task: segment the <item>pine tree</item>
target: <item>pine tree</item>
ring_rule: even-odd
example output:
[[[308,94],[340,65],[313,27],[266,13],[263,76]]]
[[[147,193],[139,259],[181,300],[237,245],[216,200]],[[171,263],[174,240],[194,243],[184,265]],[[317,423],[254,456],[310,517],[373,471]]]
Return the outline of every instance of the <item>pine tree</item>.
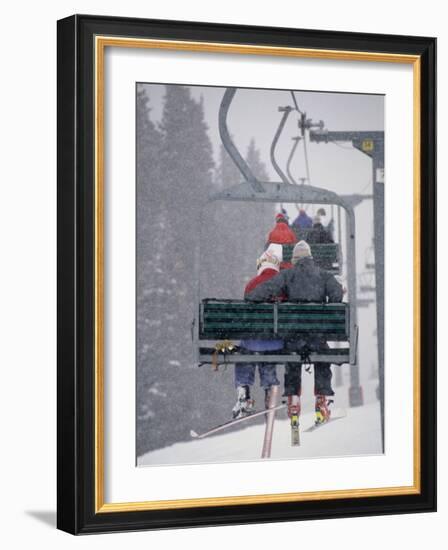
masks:
[[[195,252],[199,236],[201,211],[207,196],[211,189],[213,161],[211,143],[207,133],[207,126],[204,120],[203,103],[195,101],[191,96],[190,91],[187,87],[171,85],[166,87],[165,101],[160,128],[163,135],[163,145],[162,160],[164,168],[164,181],[169,199],[169,214],[166,220],[172,227],[175,238],[168,251],[170,261],[167,271],[177,286],[177,295],[179,299],[179,306],[177,320],[179,324],[190,323],[193,316],[193,302],[195,298]],[[183,341],[179,344],[183,347]]]
[[[261,159],[260,153],[256,146],[254,137],[252,138],[249,144],[246,156],[246,161],[251,169],[256,178],[260,181],[269,181],[269,177],[265,166]]]
[[[228,188],[245,181],[241,173],[223,145],[221,143],[219,154],[219,164],[216,171],[216,179],[218,186],[222,189]]]
[[[137,371],[137,435],[138,451],[147,447],[147,433],[157,407],[160,393],[160,384],[151,367],[161,359],[157,342],[162,338],[164,320],[163,307],[165,287],[163,278],[164,262],[163,239],[153,239],[153,236],[162,234],[164,221],[164,206],[154,207],[162,189],[161,184],[162,168],[160,164],[161,142],[162,136],[150,118],[149,99],[145,85],[139,85],[137,89],[136,102],[136,151],[137,177],[136,186],[136,267],[137,271],[136,286],[136,310],[137,334],[136,349]]]
[[[169,197],[170,221],[175,224],[182,224],[176,231],[177,239],[174,248],[171,252],[176,258],[178,270],[193,269],[193,251],[196,245],[199,223],[199,216],[204,200],[211,188],[213,162],[211,144],[207,134],[207,127],[204,120],[202,102],[198,103],[192,99],[188,88],[181,86],[166,86],[165,103],[160,128],[163,135],[163,146],[162,161],[164,168],[164,179],[166,191]]]
[[[239,203],[221,200],[212,202],[207,208],[207,216],[204,221],[205,227],[202,233],[207,235],[203,240],[203,249],[207,250],[204,259],[204,292],[208,297],[227,298],[238,298],[241,294],[241,282],[239,278],[240,270],[238,266],[238,245],[235,241],[236,229],[239,225]],[[241,183],[243,177],[225,149],[221,144],[219,152],[219,162],[215,171],[214,186],[216,191],[220,191]]]
[[[264,238],[264,244],[267,236],[275,221],[275,205],[272,203],[257,203],[257,207],[256,220],[252,223],[256,223],[259,232]],[[256,178],[260,181],[269,181],[269,177],[264,163],[262,162],[260,153],[256,146],[255,140],[252,138],[249,144],[246,156],[246,160]]]
[[[137,334],[143,334],[143,326],[147,319],[148,312],[150,308],[150,298],[152,289],[158,287],[160,283],[154,276],[154,270],[157,274],[157,262],[161,263],[161,258],[156,249],[157,242],[149,237],[157,228],[158,223],[151,208],[151,198],[157,194],[157,188],[159,184],[160,167],[158,161],[160,150],[161,135],[150,118],[149,100],[144,86],[140,85],[137,89],[136,104],[137,102],[136,123],[137,155],[136,160],[137,168],[136,211],[137,269]]]
[[[145,330],[140,347],[146,351],[144,373],[141,377],[146,379],[146,405],[138,420],[139,431],[138,454],[185,438],[188,433],[186,428],[201,411],[197,407],[198,394],[195,388],[202,374],[193,364],[192,345],[190,331],[194,310],[197,306],[195,271],[195,250],[198,240],[201,209],[207,195],[211,191],[213,161],[211,144],[207,133],[202,100],[198,102],[193,99],[188,88],[170,84],[166,89],[161,121],[158,128],[160,148],[157,152],[157,180],[156,192],[149,195],[153,222],[147,236],[152,244],[152,254],[148,258],[150,269],[158,271],[149,276],[150,284],[151,307],[146,319],[149,323]]]
[[[195,252],[200,232],[202,239],[200,274],[203,293],[201,297],[242,298],[245,284],[256,272],[255,261],[263,250],[268,230],[273,220],[273,204],[217,201],[206,206],[207,216],[200,216],[208,194],[243,182],[243,177],[223,147],[220,151],[219,164],[213,175],[214,166],[211,146],[204,117],[203,100],[195,101],[185,86],[167,85],[161,121],[157,127],[151,120],[149,104],[144,85],[137,93],[137,412],[137,455],[188,438],[189,428],[204,429],[228,416],[234,399],[233,369],[221,369],[218,374],[205,367],[199,369],[193,364],[190,331],[194,310],[198,306],[196,292]],[[263,181],[267,180],[266,171],[253,140],[247,152],[247,160],[257,177]]]
[[[245,284],[255,275],[256,260],[263,251],[267,235],[274,218],[274,205],[255,202],[241,202],[229,201],[217,205],[215,211],[215,222],[217,230],[215,250],[211,270],[213,274],[212,280],[216,291],[214,296],[224,298],[242,298]],[[233,161],[223,146],[220,148],[220,161],[216,171],[216,184],[218,188],[224,189],[245,181]],[[260,154],[252,138],[247,152],[246,159],[254,174],[261,181],[269,181],[266,169],[260,158]]]

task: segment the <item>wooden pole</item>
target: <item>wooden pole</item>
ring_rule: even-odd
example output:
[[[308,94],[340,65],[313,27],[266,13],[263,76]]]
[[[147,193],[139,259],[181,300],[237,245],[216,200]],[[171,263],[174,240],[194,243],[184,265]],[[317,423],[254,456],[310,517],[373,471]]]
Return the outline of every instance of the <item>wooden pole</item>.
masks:
[[[278,385],[271,386],[269,400],[268,409],[271,409],[267,414],[264,439],[262,453],[261,458],[270,458],[271,454],[272,439],[273,435],[275,416],[276,412],[275,408],[277,403],[279,389]]]

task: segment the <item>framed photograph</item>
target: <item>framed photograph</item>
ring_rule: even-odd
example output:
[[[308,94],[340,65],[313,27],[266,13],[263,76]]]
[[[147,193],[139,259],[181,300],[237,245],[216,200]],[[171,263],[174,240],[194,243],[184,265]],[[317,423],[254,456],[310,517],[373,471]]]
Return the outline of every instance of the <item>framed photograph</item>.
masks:
[[[436,505],[436,381],[435,38],[431,38],[74,15],[58,22],[58,528],[74,534],[435,511]]]

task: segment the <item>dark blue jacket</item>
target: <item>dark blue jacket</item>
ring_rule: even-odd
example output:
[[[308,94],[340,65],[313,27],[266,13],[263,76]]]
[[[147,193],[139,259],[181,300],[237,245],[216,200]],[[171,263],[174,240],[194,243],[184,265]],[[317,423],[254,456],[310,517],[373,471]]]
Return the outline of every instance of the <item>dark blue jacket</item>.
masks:
[[[311,228],[313,224],[312,222],[312,218],[311,217],[307,215],[305,211],[301,211],[293,223],[293,226],[303,229]]]

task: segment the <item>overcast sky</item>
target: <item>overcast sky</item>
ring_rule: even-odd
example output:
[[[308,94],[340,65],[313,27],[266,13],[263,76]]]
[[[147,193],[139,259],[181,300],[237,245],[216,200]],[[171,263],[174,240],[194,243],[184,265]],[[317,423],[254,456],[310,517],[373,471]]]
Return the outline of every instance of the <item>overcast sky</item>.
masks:
[[[271,180],[279,180],[270,162],[270,147],[282,115],[277,108],[294,104],[289,90],[238,89],[229,111],[228,118],[229,129],[238,147],[244,155],[251,138],[255,139]],[[375,95],[304,91],[296,90],[295,95],[299,108],[315,121],[323,120],[327,130],[384,130],[384,95]],[[372,166],[370,158],[351,147],[350,143],[330,144],[309,143],[308,150],[311,184],[341,193],[361,193],[370,194],[372,190]],[[218,128],[218,116],[219,106],[225,89],[220,87],[190,86],[191,94],[197,99],[203,96],[205,116],[216,159],[221,141]],[[277,161],[284,171],[293,142],[292,138],[300,134],[297,113],[291,112],[277,147]],[[364,249],[371,243],[373,218],[371,201],[366,201],[356,208],[358,222],[358,242]],[[152,120],[159,121],[161,116],[165,86],[160,84],[149,84],[145,87],[150,99]],[[306,176],[303,147],[302,142],[297,149],[291,169],[296,180]],[[288,211],[292,219],[296,214],[296,208],[290,204]]]
[[[294,106],[290,91],[278,90],[238,89],[230,108],[228,117],[229,129],[239,148],[244,152],[251,138],[255,138],[271,177],[275,178],[275,173],[271,165],[269,153],[271,144],[282,115],[277,109],[287,105]],[[317,121],[323,120],[328,130],[384,130],[384,96],[376,95],[294,91],[300,110],[307,112],[307,117]],[[218,115],[219,105],[225,89],[217,87],[190,86],[192,96],[198,99],[202,96],[204,100],[205,117],[210,130],[210,135],[216,154],[219,147]],[[279,160],[286,159],[292,146],[291,138],[299,134],[297,113],[290,114],[277,148]],[[328,163],[342,154],[335,145],[323,147],[312,143],[309,148],[310,152],[310,159],[319,163],[323,155]],[[160,119],[163,96],[165,92],[165,85],[151,85],[147,87],[151,101],[152,116],[155,121]],[[294,166],[297,176],[305,175],[303,159],[303,148],[297,151]],[[315,170],[310,170],[318,178],[334,175],[333,170],[321,171],[312,166]],[[355,152],[355,157],[364,155]]]

